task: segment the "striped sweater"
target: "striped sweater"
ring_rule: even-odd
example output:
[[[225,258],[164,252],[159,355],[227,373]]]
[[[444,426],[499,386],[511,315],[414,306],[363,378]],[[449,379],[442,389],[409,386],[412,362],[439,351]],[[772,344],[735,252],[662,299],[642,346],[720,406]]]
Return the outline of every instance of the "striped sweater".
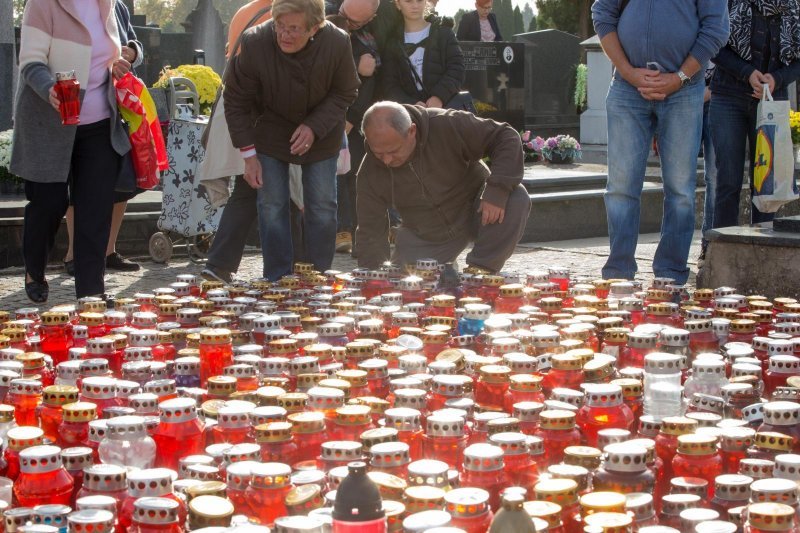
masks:
[[[27,0],[21,31],[21,41],[19,58],[20,82],[17,93],[14,117],[14,138],[11,165],[11,172],[30,181],[45,183],[66,181],[69,173],[76,126],[62,126],[59,115],[49,104],[48,92],[55,82],[55,72],[74,70],[81,85],[81,99],[89,76],[92,52],[91,35],[79,18],[73,3],[80,0]],[[117,118],[112,120],[111,133],[112,145],[119,155],[125,154],[130,148],[127,132],[116,113],[116,99],[113,84],[108,82],[107,98]],[[127,28],[119,28],[115,13],[115,0],[97,0],[108,35],[121,50],[120,35],[126,35]]]

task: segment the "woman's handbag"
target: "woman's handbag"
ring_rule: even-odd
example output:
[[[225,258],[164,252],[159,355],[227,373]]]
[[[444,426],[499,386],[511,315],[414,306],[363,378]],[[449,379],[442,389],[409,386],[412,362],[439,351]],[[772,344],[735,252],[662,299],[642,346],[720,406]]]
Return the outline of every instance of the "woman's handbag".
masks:
[[[776,212],[782,205],[798,198],[798,191],[794,176],[794,159],[789,120],[790,101],[774,101],[766,83],[763,89],[762,97],[757,110],[757,125],[754,162],[752,199],[753,203],[761,212],[770,213]]]

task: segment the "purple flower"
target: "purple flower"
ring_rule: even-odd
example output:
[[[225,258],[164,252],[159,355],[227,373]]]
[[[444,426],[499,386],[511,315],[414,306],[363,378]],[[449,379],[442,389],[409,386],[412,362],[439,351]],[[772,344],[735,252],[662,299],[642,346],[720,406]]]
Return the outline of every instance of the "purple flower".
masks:
[[[530,130],[527,130],[521,134],[521,139],[523,143],[528,142],[530,139],[531,134]]]

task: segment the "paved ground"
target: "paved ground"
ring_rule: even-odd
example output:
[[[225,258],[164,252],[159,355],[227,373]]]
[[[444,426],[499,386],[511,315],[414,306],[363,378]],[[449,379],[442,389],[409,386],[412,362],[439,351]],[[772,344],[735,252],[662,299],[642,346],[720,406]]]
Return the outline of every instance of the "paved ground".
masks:
[[[600,276],[600,270],[608,255],[608,238],[600,238],[542,243],[529,243],[519,246],[506,265],[506,270],[519,273],[555,265],[568,267],[575,276],[596,278]],[[106,278],[107,292],[121,296],[150,291],[175,281],[177,275],[183,273],[199,273],[202,267],[191,263],[183,256],[176,254],[168,265],[153,263],[149,258],[141,258],[142,269],[135,273],[109,273]],[[11,310],[31,305],[25,295],[21,268],[0,269],[0,309]],[[55,269],[48,272],[50,287],[50,300],[43,308],[56,304],[74,301],[74,281],[61,270]],[[640,235],[637,257],[640,271],[639,277],[647,284],[653,277],[651,264],[658,240],[658,234]],[[243,259],[239,274],[239,278],[250,279],[260,277],[262,265],[260,252],[247,254]],[[341,270],[350,270],[356,266],[355,261],[349,255],[337,254],[332,267]],[[696,259],[699,252],[699,233],[696,233],[690,254],[690,264],[693,273],[689,282],[693,284],[696,271]],[[459,265],[464,265],[463,256]]]

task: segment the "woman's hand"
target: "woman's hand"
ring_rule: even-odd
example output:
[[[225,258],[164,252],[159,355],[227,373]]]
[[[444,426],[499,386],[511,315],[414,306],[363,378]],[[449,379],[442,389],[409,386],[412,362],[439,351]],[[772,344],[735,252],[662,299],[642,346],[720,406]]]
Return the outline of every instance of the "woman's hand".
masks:
[[[754,70],[752,74],[749,77],[748,81],[753,90],[752,96],[757,99],[759,99],[762,97],[763,85],[768,82],[764,74],[758,70]]]
[[[114,62],[112,66],[112,74],[115,80],[122,78],[126,73],[130,71],[131,65],[128,61],[122,58],[117,58]]]
[[[376,65],[376,61],[374,56],[369,53],[365,53],[359,58],[358,67],[358,72],[359,76],[364,77],[371,77],[375,73]]]
[[[435,96],[431,96],[426,102],[426,107],[433,108],[443,108],[443,103],[441,99],[439,97]]]
[[[127,61],[132,64],[136,59],[137,53],[135,49],[131,47],[126,46],[122,46],[121,51],[121,57]]]
[[[415,105],[423,107],[427,107],[427,106],[426,102],[421,101],[417,101]]]
[[[60,100],[57,94],[55,88],[54,84],[49,91],[49,103],[56,111],[60,111]]]
[[[763,75],[764,77],[765,83],[767,83],[770,91],[771,94],[775,91],[776,83],[776,82],[774,78],[770,73],[767,73]]]
[[[253,189],[257,189],[261,188],[263,183],[262,178],[262,168],[257,156],[252,156],[244,159],[245,167],[244,174],[243,176],[245,180]]]
[[[290,151],[292,155],[303,155],[307,153],[315,140],[313,131],[306,124],[301,124],[293,133],[290,139],[291,146]]]

